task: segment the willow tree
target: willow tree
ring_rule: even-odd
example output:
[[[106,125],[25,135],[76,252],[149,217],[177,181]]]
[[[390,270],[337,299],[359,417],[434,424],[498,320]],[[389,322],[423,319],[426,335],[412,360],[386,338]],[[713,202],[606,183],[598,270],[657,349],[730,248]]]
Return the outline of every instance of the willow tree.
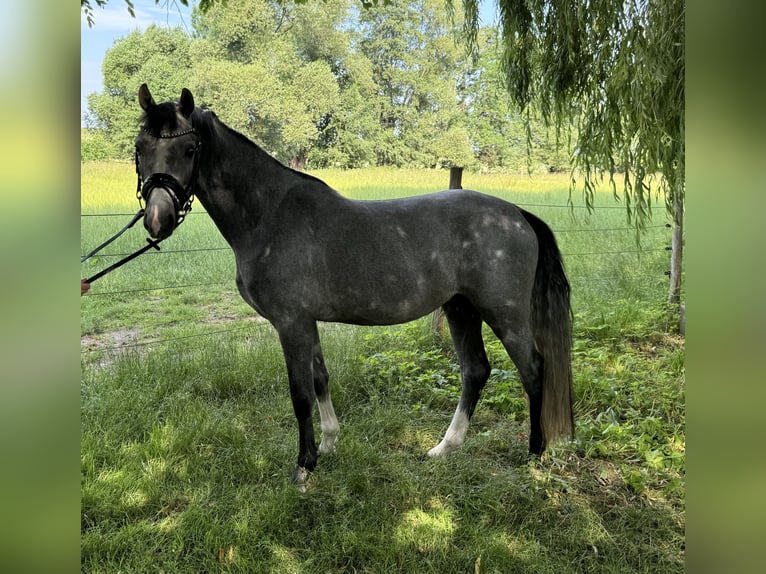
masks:
[[[685,186],[684,104],[685,63],[684,54],[685,22],[685,0],[498,0],[498,22],[503,40],[502,66],[505,85],[515,105],[528,119],[532,110],[539,112],[545,123],[559,134],[573,138],[572,172],[581,174],[585,204],[592,208],[595,186],[607,177],[616,198],[624,201],[629,221],[641,231],[651,216],[652,203],[661,197],[674,221],[669,303],[677,303],[680,297],[682,240]],[[470,49],[476,51],[479,23],[479,0],[462,0],[464,15],[464,32]],[[622,184],[617,186],[614,175],[622,173]]]

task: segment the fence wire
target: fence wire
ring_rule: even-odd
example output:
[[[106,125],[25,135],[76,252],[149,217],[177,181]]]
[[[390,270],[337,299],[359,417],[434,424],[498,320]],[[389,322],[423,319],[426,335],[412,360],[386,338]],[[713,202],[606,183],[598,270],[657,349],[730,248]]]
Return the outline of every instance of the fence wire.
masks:
[[[235,327],[175,337],[151,339],[108,347],[81,349],[81,355],[100,352],[111,354],[123,352],[128,349],[139,348],[155,345],[162,345],[178,341],[245,331],[253,328],[253,324],[243,327]],[[89,292],[87,297],[98,297],[155,292],[159,291],[230,285],[232,281],[211,281],[205,282],[120,290]],[[582,252],[562,253],[562,257],[581,257],[613,255],[654,253],[664,251],[670,251],[670,246],[646,249],[625,249]],[[622,227],[611,227],[552,229],[555,234],[576,233],[603,233],[636,231],[635,227],[626,226]],[[228,245],[182,249],[174,249],[148,252],[149,255],[175,255],[193,253],[227,251],[231,249]],[[80,218],[132,217],[134,213],[82,213]],[[554,208],[585,208],[585,206],[538,204],[516,204],[525,207]],[[644,230],[671,229],[671,224],[645,225]],[[98,257],[126,257],[128,253],[100,253]],[[601,206],[596,209],[625,209],[625,206]],[[195,211],[188,215],[207,215],[207,211]],[[664,209],[664,206],[652,206],[652,209]],[[260,327],[269,323],[258,323]]]

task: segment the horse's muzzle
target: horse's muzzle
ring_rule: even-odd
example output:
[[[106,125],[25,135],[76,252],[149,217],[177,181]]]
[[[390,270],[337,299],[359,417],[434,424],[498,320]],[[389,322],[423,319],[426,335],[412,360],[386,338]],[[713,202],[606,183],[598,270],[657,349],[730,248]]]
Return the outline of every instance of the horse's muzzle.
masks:
[[[150,201],[147,204],[144,216],[144,227],[153,239],[164,239],[170,236],[178,223],[176,207],[171,195],[166,189],[160,187],[156,187]]]
[[[154,173],[144,181],[139,190],[140,195],[146,203],[146,212],[143,225],[154,239],[164,239],[170,236],[174,230],[191,210],[191,203],[194,197],[188,185],[185,189],[176,178],[171,175],[163,173]],[[154,193],[158,190],[162,193]]]

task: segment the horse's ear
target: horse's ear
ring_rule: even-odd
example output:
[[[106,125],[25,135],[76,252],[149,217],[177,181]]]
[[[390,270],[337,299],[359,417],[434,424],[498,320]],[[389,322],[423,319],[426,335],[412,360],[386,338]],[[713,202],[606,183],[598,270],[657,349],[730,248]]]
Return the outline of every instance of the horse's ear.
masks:
[[[141,107],[144,111],[148,111],[152,107],[156,105],[152,96],[149,91],[147,84],[144,83],[140,86],[138,95],[139,101]]]
[[[193,111],[195,106],[194,101],[193,95],[187,88],[183,88],[181,94],[180,103],[181,111],[184,116],[188,118]]]

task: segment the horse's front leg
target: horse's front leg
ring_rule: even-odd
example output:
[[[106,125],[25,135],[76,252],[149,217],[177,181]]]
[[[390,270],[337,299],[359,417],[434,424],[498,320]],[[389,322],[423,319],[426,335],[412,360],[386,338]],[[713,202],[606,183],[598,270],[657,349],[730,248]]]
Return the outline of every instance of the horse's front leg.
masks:
[[[286,363],[292,402],[298,425],[299,449],[296,469],[292,473],[290,480],[299,490],[305,491],[309,473],[315,468],[317,461],[317,454],[312,417],[312,409],[316,398],[312,363],[313,359],[314,339],[313,333],[317,331],[315,322],[291,322],[289,325],[276,325]]]

